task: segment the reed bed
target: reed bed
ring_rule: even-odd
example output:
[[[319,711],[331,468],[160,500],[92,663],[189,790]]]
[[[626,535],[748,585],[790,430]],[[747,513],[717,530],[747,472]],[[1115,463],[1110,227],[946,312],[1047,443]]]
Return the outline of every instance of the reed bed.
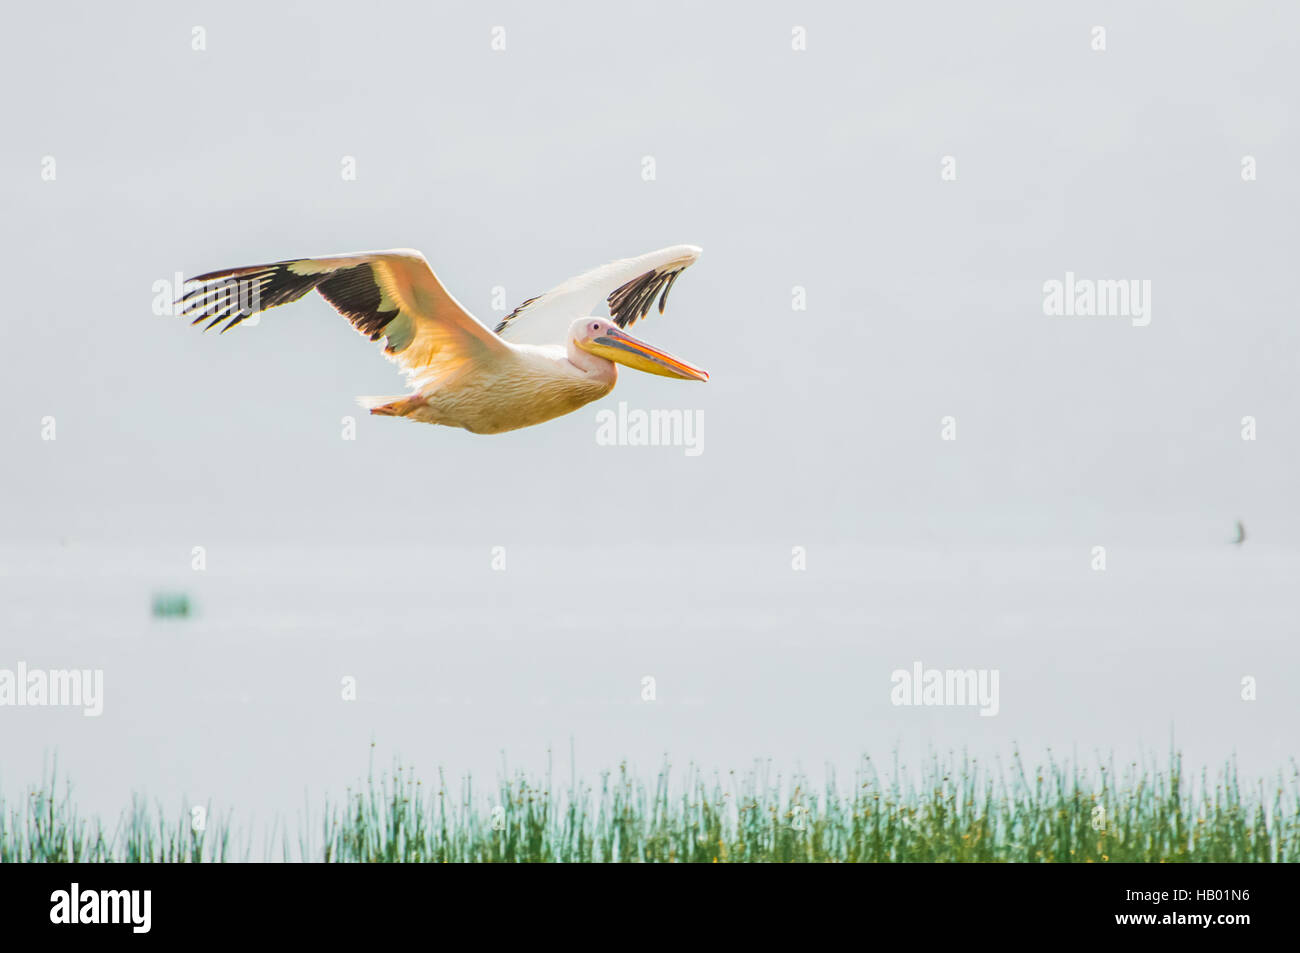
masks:
[[[516,774],[480,791],[469,777],[449,785],[440,771],[431,785],[400,764],[366,780],[291,833],[277,824],[263,839],[262,855],[254,858],[253,835],[204,807],[206,821],[198,831],[189,804],[170,817],[162,806],[136,798],[113,825],[78,815],[71,786],[52,777],[29,791],[22,804],[0,804],[0,862],[216,862],[250,860],[349,862],[720,862],[1290,862],[1300,859],[1300,772],[1294,762],[1272,782],[1243,784],[1232,761],[1214,775],[1184,776],[1181,755],[1123,766],[1100,761],[1088,770],[1051,758],[1031,770],[1017,752],[1007,764],[933,756],[909,772],[896,763],[884,775],[865,757],[849,785],[830,778],[818,791],[797,774],[784,778],[762,762],[743,772],[708,773],[693,765],[678,774],[666,763],[653,779],[640,779],[624,765],[601,774],[595,783],[573,782],[558,792],[549,771],[539,779]]]

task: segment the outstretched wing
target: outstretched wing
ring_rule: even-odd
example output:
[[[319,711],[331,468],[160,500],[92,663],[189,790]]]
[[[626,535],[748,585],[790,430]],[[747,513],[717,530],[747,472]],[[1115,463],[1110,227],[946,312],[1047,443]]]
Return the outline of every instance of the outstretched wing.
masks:
[[[210,272],[186,281],[185,294],[180,300],[181,312],[195,324],[206,321],[205,330],[222,323],[222,334],[251,315],[298,299],[315,289],[359,331],[373,341],[385,338],[385,354],[413,377],[440,376],[467,362],[505,352],[503,341],[478,321],[447,291],[418,250],[398,249],[294,260]]]
[[[495,330],[503,338],[513,343],[542,344],[562,343],[571,323],[578,318],[594,315],[601,306],[608,306],[610,317],[621,327],[627,327],[646,315],[658,296],[660,314],[664,309],[669,291],[679,275],[698,258],[702,250],[693,245],[676,245],[633,258],[615,261],[580,275],[539,296],[527,300],[501,321]]]

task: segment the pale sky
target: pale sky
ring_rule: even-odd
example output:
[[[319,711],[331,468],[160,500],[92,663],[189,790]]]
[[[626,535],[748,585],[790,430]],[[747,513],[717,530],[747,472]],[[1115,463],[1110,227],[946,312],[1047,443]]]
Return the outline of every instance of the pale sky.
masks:
[[[1244,771],[1274,771],[1293,753],[1295,637],[1300,458],[1296,300],[1300,6],[1292,4],[327,3],[11,4],[0,39],[5,131],[0,156],[0,250],[6,274],[0,345],[0,664],[104,669],[104,716],[24,707],[0,718],[5,786],[33,783],[56,752],[86,808],[111,818],[139,790],[178,810],[183,796],[267,818],[355,781],[370,749],[491,778],[502,756],[535,769],[575,742],[580,777],[627,760],[652,776],[663,755],[723,770],[769,756],[784,769],[938,750],[1163,752],[1171,737],[1212,767],[1240,752]],[[637,334],[712,373],[704,385],[624,371],[609,397],[538,427],[493,437],[362,414],[355,395],[399,393],[399,372],[315,294],[221,337],[152,311],[155,283],[214,269],[355,250],[418,247],[458,299],[491,325],[516,304],[598,264],[681,242],[705,250]],[[999,715],[892,706],[890,673],[916,664],[1000,671]],[[702,414],[703,450],[599,445],[597,415],[620,406]],[[1044,314],[1044,285],[1067,278],[1150,283],[1150,321]],[[189,593],[196,613],[179,623],[148,617],[155,591]],[[1242,701],[1239,679],[1259,676],[1259,702]],[[660,679],[654,706],[638,695],[647,673]],[[359,701],[340,700],[340,679],[356,676]],[[509,550],[509,573],[488,565],[495,545]],[[791,572],[794,546],[807,547],[808,572]],[[1110,552],[1106,573],[1089,566],[1096,545]],[[1240,517],[1251,542],[1228,546]]]
[[[73,16],[26,4],[9,11],[0,64],[7,96],[0,238],[9,279],[0,342],[6,486],[0,524],[12,538],[233,537],[480,540],[506,531],[530,541],[609,531],[623,539],[1051,543],[1102,538],[1176,547],[1217,543],[1241,516],[1259,539],[1290,544],[1300,533],[1294,299],[1299,8],[1281,4],[1051,5],[852,7],[751,4],[379,6],[380,16],[332,3],[85,5]],[[625,372],[607,399],[539,428],[493,437],[362,416],[356,442],[339,438],[355,394],[398,393],[399,375],[316,296],[267,314],[259,327],[217,338],[151,312],[152,283],[177,273],[356,249],[417,246],[456,296],[492,325],[491,289],[505,287],[508,307],[596,264],[682,241],[704,246],[704,257],[677,282],[668,313],[639,325],[645,337],[713,373],[705,386]],[[705,452],[596,446],[595,413],[619,404],[704,411]],[[1042,284],[1066,275],[1152,282],[1152,322],[1044,316]],[[613,487],[656,516],[638,525],[575,527],[572,499],[589,486]],[[1258,440],[1239,437],[1245,415],[1257,418]],[[956,418],[957,440],[939,439],[944,416]],[[1245,155],[1257,159],[1258,181],[1242,181]],[[56,418],[57,441],[41,440],[43,417]],[[956,181],[940,179],[943,156],[955,158]],[[791,310],[793,287],[806,288],[806,311]],[[1094,25],[1106,27],[1106,51],[1092,50]],[[356,180],[341,178],[343,156],[356,158]],[[505,28],[505,51],[491,49],[493,27]],[[43,157],[55,158],[56,180],[42,180]],[[806,50],[791,49],[795,26],[806,29]],[[655,158],[656,179],[642,180],[643,157]],[[204,28],[206,50],[192,50],[193,27]]]

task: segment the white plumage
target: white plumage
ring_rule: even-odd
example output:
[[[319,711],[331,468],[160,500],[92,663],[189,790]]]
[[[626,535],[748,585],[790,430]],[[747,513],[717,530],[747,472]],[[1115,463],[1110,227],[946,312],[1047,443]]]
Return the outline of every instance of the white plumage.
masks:
[[[658,302],[662,314],[668,292],[682,271],[699,257],[699,247],[679,245],[598,267],[525,302],[490,331],[450,294],[418,251],[403,249],[302,259],[210,272],[187,282],[181,312],[207,329],[222,323],[223,334],[252,314],[296,300],[315,289],[371,341],[384,340],[384,353],[404,370],[414,392],[402,397],[359,398],[371,413],[464,428],[476,433],[497,433],[537,424],[570,412],[609,393],[617,380],[616,362],[657,375],[707,381],[708,374],[631,336],[625,330]],[[610,320],[592,316],[603,304],[609,306]]]

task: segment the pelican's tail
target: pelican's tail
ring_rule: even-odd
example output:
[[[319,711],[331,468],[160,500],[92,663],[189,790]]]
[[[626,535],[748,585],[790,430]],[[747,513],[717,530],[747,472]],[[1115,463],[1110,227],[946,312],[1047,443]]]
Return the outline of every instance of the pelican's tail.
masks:
[[[362,396],[357,398],[358,405],[368,409],[371,415],[392,416],[407,416],[417,409],[427,406],[424,398],[418,394],[406,396]]]

